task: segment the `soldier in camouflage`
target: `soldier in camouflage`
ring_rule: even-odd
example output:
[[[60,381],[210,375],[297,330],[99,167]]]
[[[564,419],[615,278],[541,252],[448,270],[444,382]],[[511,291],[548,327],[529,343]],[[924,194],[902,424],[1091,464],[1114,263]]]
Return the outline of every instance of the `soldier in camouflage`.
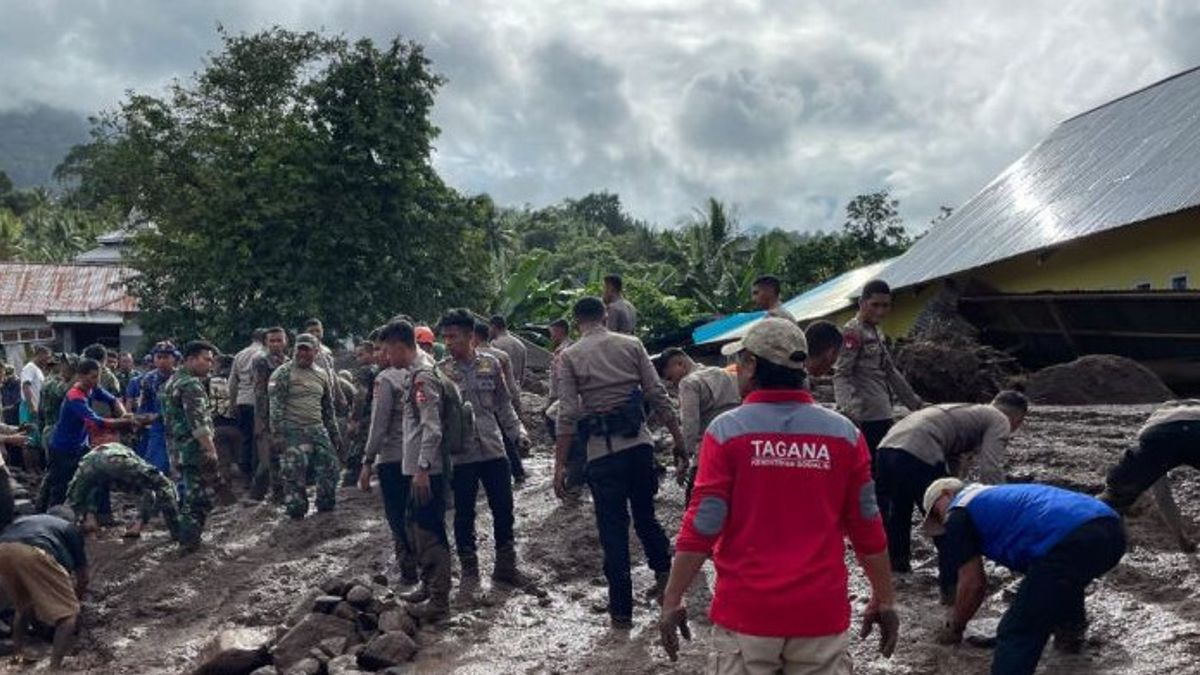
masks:
[[[176,493],[170,481],[152,465],[137,456],[134,451],[119,443],[110,443],[96,447],[82,458],[68,489],[67,501],[76,514],[84,519],[85,532],[94,532],[97,527],[95,516],[97,512],[96,497],[102,489],[115,489],[139,496],[139,519],[127,528],[125,537],[139,537],[144,525],[152,519],[156,511],[161,511],[166,527],[174,538],[179,538],[179,518]]]
[[[269,487],[272,502],[282,503],[283,493],[280,468],[282,449],[276,441],[276,437],[270,431],[269,397],[268,393],[270,377],[276,369],[290,361],[287,355],[288,338],[284,328],[274,327],[266,330],[264,339],[266,352],[254,358],[251,365],[254,396],[254,425],[255,445],[258,456],[257,468],[250,497],[259,501],[264,498]]]
[[[178,457],[178,470],[181,478],[183,497],[180,507],[179,541],[184,551],[189,552],[198,548],[206,519],[213,506],[219,480],[217,451],[213,441],[214,431],[211,407],[203,383],[213,366],[216,348],[207,342],[197,341],[188,344],[183,351],[184,364],[159,392],[169,448],[173,457]]]
[[[376,351],[373,341],[368,340],[359,344],[356,349],[356,368],[353,374],[355,390],[346,431],[346,437],[348,448],[345,460],[345,471],[343,477],[343,486],[353,486],[356,482],[361,469],[363,456],[371,419],[375,378],[379,370],[376,366]]]
[[[309,505],[306,482],[309,466],[313,468],[316,486],[316,505],[319,512],[331,511],[335,505],[339,466],[337,453],[334,448],[334,439],[340,438],[334,405],[334,386],[324,369],[314,364],[321,345],[313,335],[302,334],[297,336],[294,360],[281,366],[271,375],[269,385],[269,416],[271,432],[284,449],[280,462],[285,511],[292,519],[303,519],[307,513]]]

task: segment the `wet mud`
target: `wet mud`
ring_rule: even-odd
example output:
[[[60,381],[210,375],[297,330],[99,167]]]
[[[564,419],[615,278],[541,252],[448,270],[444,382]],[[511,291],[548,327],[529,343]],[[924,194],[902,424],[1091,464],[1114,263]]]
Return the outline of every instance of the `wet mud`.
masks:
[[[223,628],[256,627],[280,631],[310,605],[313,587],[329,577],[386,574],[395,579],[390,541],[377,486],[368,494],[351,487],[339,489],[337,511],[292,523],[276,507],[246,502],[217,509],[199,553],[182,557],[157,525],[138,541],[123,541],[117,528],[89,546],[94,566],[92,594],[84,608],[82,641],[66,672],[122,675],[189,672],[202,648]],[[485,504],[480,504],[479,541],[485,593],[471,604],[456,598],[455,616],[440,629],[422,629],[416,638],[420,648],[412,673],[692,673],[704,670],[710,626],[704,616],[713,575],[709,565],[688,596],[696,639],[684,646],[679,663],[669,662],[657,643],[656,608],[646,600],[635,610],[633,631],[612,631],[603,610],[606,593],[590,501],[575,507],[561,506],[552,493],[550,451],[543,433],[528,464],[530,480],[516,495],[519,550],[527,569],[544,577],[549,598],[491,588],[488,579],[492,561],[491,521]],[[1087,647],[1082,655],[1064,655],[1047,648],[1039,673],[1196,673],[1200,658],[1200,561],[1177,551],[1149,498],[1145,496],[1128,518],[1131,549],[1119,566],[1089,590],[1087,605],[1091,626]],[[1150,406],[1039,408],[1013,440],[1009,466],[1010,480],[1046,482],[1091,493],[1100,491],[1105,470],[1132,440]],[[938,605],[932,549],[919,534],[915,536],[914,572],[898,582],[903,632],[897,653],[889,661],[876,656],[874,639],[851,641],[856,673],[987,673],[992,652],[971,646],[941,647],[932,642],[943,613]],[[969,634],[992,631],[1020,579],[989,565],[989,596]],[[1174,477],[1177,498],[1189,522],[1200,521],[1200,479],[1186,468]],[[658,498],[660,519],[671,536],[678,530],[683,494],[671,481],[664,480]],[[636,595],[651,587],[652,576],[631,533]],[[852,567],[851,579],[855,622],[866,599],[865,579]],[[4,662],[0,672],[19,672]],[[46,670],[44,658],[32,671]]]

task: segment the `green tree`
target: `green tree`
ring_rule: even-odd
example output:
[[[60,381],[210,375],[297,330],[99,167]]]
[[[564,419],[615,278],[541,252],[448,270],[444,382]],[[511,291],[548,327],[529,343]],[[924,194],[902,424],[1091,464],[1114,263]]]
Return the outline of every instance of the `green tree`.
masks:
[[[905,251],[912,242],[898,213],[899,200],[893,198],[886,189],[878,192],[860,195],[851,200],[846,207],[846,220],[843,225],[843,230],[863,264],[869,263],[896,256]]]
[[[467,200],[446,186],[430,165],[430,151],[437,131],[429,116],[440,83],[420,45],[396,39],[384,50],[367,40],[355,42],[276,29],[250,35],[221,34],[223,47],[191,81],[172,83],[165,98],[133,93],[115,112],[97,118],[90,144],[74,149],[57,174],[80,181],[73,197],[78,203],[138,207],[158,227],[137,233],[131,263],[138,274],[130,284],[144,311],[143,323],[151,334],[204,335],[230,345],[241,341],[253,327],[276,322],[294,325],[308,315],[320,315],[335,332],[364,332],[384,317],[402,311],[430,319],[450,305],[481,305],[489,289],[486,233],[490,200]]]

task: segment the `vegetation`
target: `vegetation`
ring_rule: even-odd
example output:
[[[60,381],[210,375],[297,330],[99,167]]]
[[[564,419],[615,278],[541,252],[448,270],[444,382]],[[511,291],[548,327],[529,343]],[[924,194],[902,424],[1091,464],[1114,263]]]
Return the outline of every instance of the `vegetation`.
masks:
[[[604,274],[621,273],[645,337],[681,336],[693,325],[716,315],[748,310],[752,279],[765,272],[781,276],[789,297],[853,267],[898,255],[911,243],[897,212],[898,202],[885,191],[858,196],[847,205],[844,226],[836,233],[742,232],[736,213],[714,197],[675,228],[658,228],[629,216],[617,195],[601,191],[539,209],[498,207],[487,195],[464,196],[444,184],[429,161],[437,131],[429,116],[441,80],[418,45],[397,39],[387,46],[275,29],[251,35],[220,34],[224,45],[191,80],[173,82],[162,97],[133,92],[117,109],[94,118],[90,142],[73,148],[54,174],[68,188],[62,199],[0,183],[0,257],[60,261],[88,248],[96,235],[135,209],[155,226],[136,229],[129,263],[138,273],[131,282],[148,335],[203,335],[229,346],[241,344],[254,326],[297,323],[318,314],[335,333],[360,335],[398,310],[428,319],[457,304],[506,315],[514,325],[543,324],[566,313],[579,296],[599,293]]]

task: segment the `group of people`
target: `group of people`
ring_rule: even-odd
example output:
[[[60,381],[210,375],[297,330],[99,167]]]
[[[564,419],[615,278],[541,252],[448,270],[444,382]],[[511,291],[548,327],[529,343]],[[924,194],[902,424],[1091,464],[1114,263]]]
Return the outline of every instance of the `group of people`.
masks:
[[[1006,445],[1028,415],[1029,403],[1018,391],[1001,391],[990,404],[924,404],[895,366],[880,327],[892,300],[887,284],[872,280],[860,294],[858,314],[842,328],[821,320],[801,329],[780,302],[780,281],[768,275],[754,281],[752,300],[765,316],[724,349],[725,367],[702,365],[680,348],[652,357],[634,333],[638,316],[616,275],[605,278],[605,296],[580,299],[567,319],[552,322],[548,407],[541,412],[554,438],[553,490],[569,505],[590,493],[601,546],[611,626],[630,629],[636,608],[629,547],[631,523],[655,579],[645,596],[658,599],[661,641],[673,660],[690,631],[683,596],[709,558],[716,568],[710,667],[716,673],[849,673],[850,608],[844,542],[849,541],[871,589],[862,618],[862,635],[879,630],[881,654],[891,656],[901,631],[893,575],[911,574],[913,511],[919,509],[938,558],[938,586],[948,613],[936,632],[939,643],[956,644],[985,599],[984,556],[1026,575],[998,630],[993,673],[1032,673],[1051,634],[1059,648],[1076,651],[1084,644],[1084,588],[1119,562],[1127,546],[1118,513],[1151,487],[1181,548],[1192,551],[1164,476],[1173,466],[1196,463],[1200,401],[1175,402],[1155,413],[1132,448],[1109,473],[1099,499],[1044,485],[1004,485]],[[452,564],[457,557],[459,598],[470,603],[481,588],[476,523],[480,489],[492,516],[493,582],[543,596],[540,580],[523,568],[517,555],[514,495],[527,476],[522,460],[532,445],[520,414],[527,350],[500,315],[485,322],[459,308],[429,326],[400,314],[355,344],[353,372],[337,370],[318,319],[309,320],[291,348],[284,328],[260,329],[231,362],[226,392],[244,443],[229,461],[245,476],[250,497],[277,501],[291,519],[308,517],[312,482],[317,513],[335,509],[338,484],[379,489],[409,612],[424,624],[435,624],[451,614]],[[135,537],[157,512],[185,552],[196,550],[227,469],[216,450],[210,376],[219,352],[212,344],[194,340],[181,349],[166,341],[154,345],[145,373],[130,372],[124,384],[91,347],[79,359],[36,348],[29,365],[51,375],[33,384],[35,424],[0,427],[0,442],[19,448],[38,444],[30,430],[40,433],[46,468],[39,515],[18,518],[0,534],[0,584],[17,607],[17,649],[30,615],[56,628],[54,662],[65,652],[89,574],[82,536],[110,516],[109,491],[127,491],[138,498],[139,518],[128,530]],[[686,489],[687,508],[673,546],[655,511],[660,474],[652,431],[664,428],[674,445],[675,477]],[[832,375],[837,411],[818,405],[810,392],[811,378]],[[894,398],[911,411],[895,422]],[[451,503],[453,546],[445,521]]]

